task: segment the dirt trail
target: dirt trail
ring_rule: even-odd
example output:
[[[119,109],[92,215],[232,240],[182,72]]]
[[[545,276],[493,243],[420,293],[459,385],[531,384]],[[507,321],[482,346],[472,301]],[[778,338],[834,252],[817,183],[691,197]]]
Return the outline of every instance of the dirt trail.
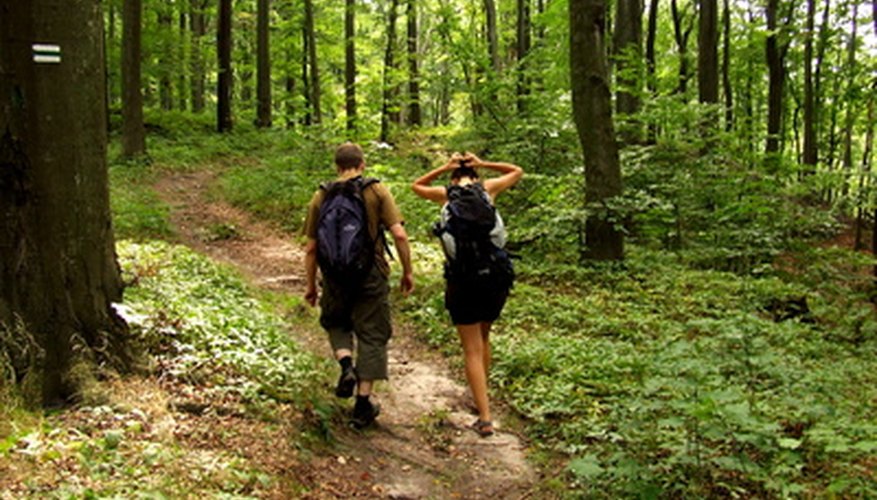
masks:
[[[290,471],[312,487],[311,498],[333,498],[362,497],[407,499],[450,498],[531,498],[538,473],[525,459],[526,443],[514,433],[504,430],[502,413],[494,410],[497,432],[493,437],[483,439],[467,428],[475,419],[466,387],[452,376],[445,361],[414,341],[409,326],[396,323],[389,354],[390,382],[377,385],[375,398],[382,404],[382,413],[375,428],[359,432],[344,428],[336,429],[338,443],[331,455],[316,456],[306,469]],[[304,293],[303,253],[292,237],[225,203],[209,199],[205,194],[216,174],[204,172],[170,174],[160,179],[155,186],[161,196],[171,207],[171,219],[184,243],[216,259],[237,266],[253,284],[296,294]],[[317,354],[329,356],[328,344],[321,332],[312,332],[301,341]],[[210,237],[220,233],[228,238]]]

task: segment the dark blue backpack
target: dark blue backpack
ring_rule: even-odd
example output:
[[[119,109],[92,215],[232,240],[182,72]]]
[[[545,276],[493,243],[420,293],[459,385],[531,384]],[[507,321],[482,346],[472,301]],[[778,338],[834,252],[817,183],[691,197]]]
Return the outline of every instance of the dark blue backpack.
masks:
[[[317,225],[317,260],[324,278],[346,288],[355,288],[361,284],[373,267],[375,259],[375,242],[369,233],[366,209],[362,193],[365,188],[380,181],[373,178],[365,179],[358,177],[350,180],[322,184],[320,188],[326,193],[321,205]]]

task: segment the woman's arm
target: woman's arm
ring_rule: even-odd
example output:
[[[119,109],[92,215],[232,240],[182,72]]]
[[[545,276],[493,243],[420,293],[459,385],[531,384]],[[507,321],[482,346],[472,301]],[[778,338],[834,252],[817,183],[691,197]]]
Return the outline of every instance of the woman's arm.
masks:
[[[520,180],[523,175],[523,169],[520,167],[511,163],[484,161],[473,154],[467,153],[464,160],[469,162],[472,167],[479,168],[486,168],[501,173],[499,177],[484,179],[483,184],[485,189],[491,198],[495,198],[498,194],[514,185]]]
[[[432,182],[445,173],[455,169],[459,166],[460,156],[455,153],[444,165],[434,169],[415,180],[412,185],[412,189],[418,196],[442,204],[447,203],[447,196],[446,189],[442,186],[431,186]]]

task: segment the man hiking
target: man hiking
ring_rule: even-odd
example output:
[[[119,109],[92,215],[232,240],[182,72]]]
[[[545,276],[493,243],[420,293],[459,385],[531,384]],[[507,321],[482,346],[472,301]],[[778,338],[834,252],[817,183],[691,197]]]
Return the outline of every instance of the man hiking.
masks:
[[[384,230],[388,230],[392,236],[403,269],[400,284],[401,291],[406,297],[414,288],[409,244],[402,215],[388,189],[377,180],[363,177],[366,165],[362,149],[356,144],[348,142],[339,146],[335,151],[336,181],[322,185],[315,193],[309,205],[305,227],[307,239],[305,260],[306,280],[305,300],[314,307],[319,297],[321,326],[327,331],[334,356],[342,370],[334,393],[341,398],[348,398],[357,393],[350,423],[359,429],[370,425],[379,414],[380,406],[370,400],[374,381],[388,379],[387,345],[392,333],[389,302],[389,268]],[[317,266],[322,274],[322,295],[317,290]],[[354,364],[354,345],[357,356]]]

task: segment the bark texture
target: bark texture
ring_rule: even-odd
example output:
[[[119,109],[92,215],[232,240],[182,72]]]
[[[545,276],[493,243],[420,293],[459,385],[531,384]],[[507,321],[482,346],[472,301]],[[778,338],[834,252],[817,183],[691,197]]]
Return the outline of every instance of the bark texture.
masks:
[[[39,348],[32,357],[20,358],[5,345],[0,346],[12,357],[16,379],[24,381],[32,403],[52,404],[62,403],[76,391],[78,379],[70,373],[75,360],[88,360],[98,351],[122,368],[127,364],[125,323],[114,314],[111,304],[120,300],[122,287],[115,254],[109,202],[104,101],[106,90],[103,75],[103,22],[100,0],[0,0],[0,193],[0,312],[0,329],[31,340]],[[61,62],[43,64],[34,61],[32,43],[58,40]]]
[[[622,182],[612,114],[611,101],[605,46],[605,17],[606,7],[603,0],[570,0],[569,6],[570,24],[570,61],[573,99],[573,113],[584,155],[585,167],[585,203],[594,210],[586,220],[583,258],[599,260],[619,260],[623,258],[623,237],[602,208],[607,200],[622,193]]]

